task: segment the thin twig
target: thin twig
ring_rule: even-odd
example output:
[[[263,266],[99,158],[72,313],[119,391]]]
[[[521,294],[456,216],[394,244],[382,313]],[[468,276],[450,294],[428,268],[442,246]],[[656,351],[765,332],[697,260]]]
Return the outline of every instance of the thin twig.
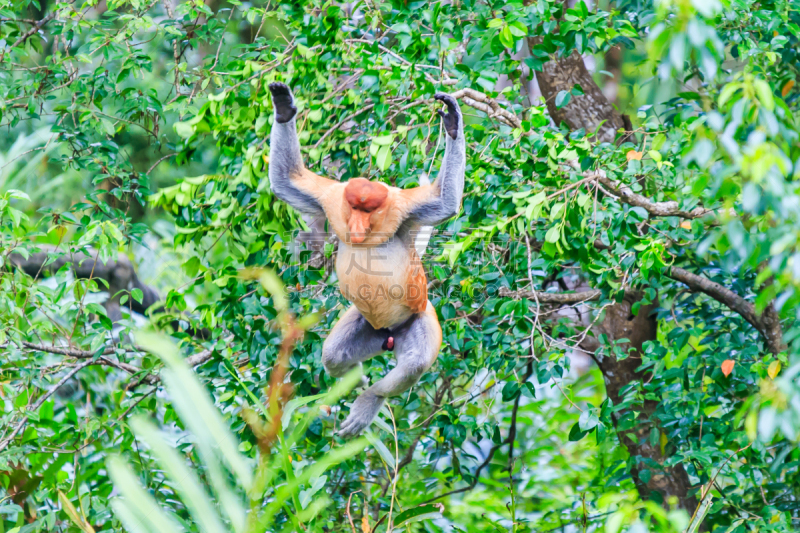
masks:
[[[23,43],[34,34],[40,30],[44,25],[55,17],[57,12],[53,11],[48,15],[35,24],[26,32],[19,37],[8,49],[11,50]],[[0,54],[0,61],[2,61],[5,54],[5,49]]]
[[[176,155],[178,154],[176,153],[172,153],[166,155],[162,157],[152,165],[146,173],[146,175],[148,175],[162,162],[167,159]]]
[[[26,410],[32,412],[38,410],[44,402],[70,379],[81,370],[87,366],[93,364],[93,361],[87,361],[75,367],[41,397],[31,408]],[[28,416],[26,414],[18,423],[8,437],[0,443],[0,451],[3,451],[13,439],[24,427],[28,420]]]
[[[352,517],[350,511],[351,500],[353,495],[362,492],[359,490],[354,492],[350,493],[347,504],[346,509],[346,514],[353,533],[357,533]]]

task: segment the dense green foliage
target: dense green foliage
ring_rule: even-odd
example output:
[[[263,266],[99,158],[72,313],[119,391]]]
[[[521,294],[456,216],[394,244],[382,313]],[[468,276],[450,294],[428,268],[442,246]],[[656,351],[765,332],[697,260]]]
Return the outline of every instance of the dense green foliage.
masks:
[[[0,0],[0,323],[0,531],[122,531],[136,503],[151,505],[132,477],[187,531],[385,531],[389,522],[409,531],[684,531],[697,508],[707,531],[793,531],[800,521],[800,389],[800,327],[795,310],[800,302],[800,125],[797,121],[800,17],[795,3],[705,0],[580,2],[568,9],[558,1],[472,1],[258,2],[182,0]],[[298,101],[300,138],[309,169],[339,180],[366,176],[406,189],[437,169],[443,148],[433,93],[459,91],[468,147],[464,209],[435,234],[424,260],[445,340],[437,363],[410,392],[391,401],[365,441],[347,444],[334,434],[355,395],[320,405],[335,383],[321,368],[321,345],[345,305],[330,268],[331,242],[320,257],[296,240],[307,222],[271,194],[267,176],[272,109],[267,83],[289,82]],[[598,62],[594,78],[600,85],[619,84],[616,106],[631,117],[632,133],[602,144],[589,131],[550,121],[554,109],[568,110],[593,88],[571,85],[543,95],[552,109],[527,94],[528,75],[575,52]],[[233,436],[218,458],[207,450],[219,418],[190,379],[163,340],[138,342],[142,328],[169,334],[185,357],[207,354],[194,371]],[[137,272],[120,288],[118,274],[72,275],[75,253],[112,265],[127,257]],[[651,312],[659,329],[647,338],[646,327],[613,332],[608,317],[627,302],[630,323]],[[286,343],[294,401],[268,387]],[[150,297],[156,286],[166,303],[148,317],[130,311]],[[187,489],[183,468],[212,490],[214,505]],[[366,365],[373,381],[394,365],[389,353]],[[155,423],[187,461],[185,466],[159,446]],[[556,304],[546,294],[576,291],[587,296]],[[33,254],[41,249],[60,261],[54,270]],[[288,290],[285,298],[264,268],[276,273]],[[663,477],[675,480],[679,490],[658,491]],[[198,401],[197,421],[179,395]],[[257,474],[257,482],[242,475],[239,460]],[[611,54],[622,53],[621,69],[611,68]]]

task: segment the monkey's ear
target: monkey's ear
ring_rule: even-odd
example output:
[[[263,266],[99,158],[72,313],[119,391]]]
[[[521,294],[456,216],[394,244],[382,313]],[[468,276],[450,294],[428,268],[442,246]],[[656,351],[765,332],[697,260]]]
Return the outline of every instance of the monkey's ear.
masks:
[[[455,98],[449,94],[443,93],[437,93],[434,98],[444,103],[448,109],[446,114],[442,109],[438,109],[437,112],[442,118],[445,128],[447,132],[453,140],[457,140],[460,123],[458,122],[461,120],[459,107]]]
[[[272,95],[272,99],[275,110],[275,121],[280,124],[288,123],[296,115],[297,108],[294,104],[294,99],[291,91],[287,84],[279,82],[273,82],[269,84],[269,89]]]

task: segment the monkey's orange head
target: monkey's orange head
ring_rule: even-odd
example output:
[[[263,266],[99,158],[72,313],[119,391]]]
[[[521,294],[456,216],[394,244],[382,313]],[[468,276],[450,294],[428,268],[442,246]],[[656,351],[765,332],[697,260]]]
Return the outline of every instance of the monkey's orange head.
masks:
[[[388,196],[388,189],[385,185],[362,178],[355,178],[348,181],[344,192],[345,200],[350,209],[347,219],[348,229],[351,242],[358,244],[363,242],[377,221],[374,216],[381,212]]]

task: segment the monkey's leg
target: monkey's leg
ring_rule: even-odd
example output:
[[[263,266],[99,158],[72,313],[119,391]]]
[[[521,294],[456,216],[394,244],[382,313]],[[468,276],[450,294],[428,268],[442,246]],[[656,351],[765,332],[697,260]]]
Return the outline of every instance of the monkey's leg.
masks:
[[[426,310],[414,318],[399,330],[390,332],[394,338],[397,364],[386,376],[363,392],[352,405],[349,416],[342,425],[339,434],[344,437],[350,437],[359,434],[373,421],[387,397],[399,395],[413,386],[436,359],[442,340],[442,333],[433,305],[428,301]]]
[[[364,361],[380,353],[385,349],[383,346],[387,336],[386,330],[377,330],[371,326],[356,308],[352,306],[345,313],[330,333],[323,345],[322,356],[323,365],[327,373],[333,377],[340,377],[346,374],[353,368],[360,365]]]

